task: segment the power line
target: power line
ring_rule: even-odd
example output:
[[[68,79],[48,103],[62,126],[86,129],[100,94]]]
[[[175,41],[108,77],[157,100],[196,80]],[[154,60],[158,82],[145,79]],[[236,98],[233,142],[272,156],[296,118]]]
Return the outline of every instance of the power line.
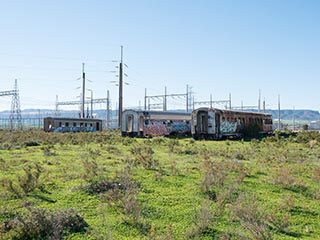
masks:
[[[93,59],[73,58],[69,57],[53,56],[40,56],[32,55],[18,54],[6,53],[2,52],[0,55],[7,56],[17,57],[32,58],[38,58],[47,59],[56,60],[73,61],[78,61],[95,62],[119,62],[116,60],[111,60]]]

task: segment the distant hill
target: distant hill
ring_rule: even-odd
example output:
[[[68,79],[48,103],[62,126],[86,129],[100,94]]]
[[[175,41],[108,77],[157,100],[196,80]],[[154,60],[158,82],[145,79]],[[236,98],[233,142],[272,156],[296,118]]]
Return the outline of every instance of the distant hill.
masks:
[[[282,110],[280,111],[281,119],[286,120],[290,120],[294,118],[297,120],[304,120],[311,121],[320,120],[320,115],[318,111],[310,110],[298,110],[292,111],[294,110]],[[278,110],[266,110],[266,112],[272,114],[272,115],[274,119],[278,119]]]

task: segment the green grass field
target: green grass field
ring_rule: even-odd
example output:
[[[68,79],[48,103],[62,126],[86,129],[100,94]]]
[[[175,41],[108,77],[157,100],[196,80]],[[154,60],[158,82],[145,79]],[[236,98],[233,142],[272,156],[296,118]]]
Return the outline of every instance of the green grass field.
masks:
[[[310,144],[310,140],[315,139],[320,140],[320,134],[313,132],[301,132],[296,136],[278,135],[260,140],[242,141],[195,141],[191,139],[174,139],[159,137],[147,139],[122,138],[118,132],[64,134],[46,133],[39,131],[10,132],[0,131],[0,222],[0,239],[250,239],[320,239],[320,150],[319,143]]]

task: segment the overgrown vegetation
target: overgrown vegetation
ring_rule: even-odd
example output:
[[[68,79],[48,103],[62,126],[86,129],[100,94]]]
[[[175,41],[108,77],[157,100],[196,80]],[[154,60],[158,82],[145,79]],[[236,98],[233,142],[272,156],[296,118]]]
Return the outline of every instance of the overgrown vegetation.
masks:
[[[26,202],[25,207],[27,208],[28,212],[21,214],[18,213],[13,219],[4,221],[0,228],[0,235],[1,239],[24,239],[28,240],[35,239],[62,239],[62,237],[71,233],[85,232],[88,225],[84,220],[75,210],[71,209],[51,213],[44,209],[40,209],[34,208],[30,206]]]
[[[191,139],[179,139],[159,137],[148,139],[122,138],[117,131],[90,133],[45,133],[41,131],[28,131],[20,132],[0,131],[0,239],[213,239],[317,239],[320,234],[320,192],[319,188],[320,182],[320,134],[316,132],[303,132],[293,135],[289,132],[277,132],[274,136],[248,141],[195,141]]]

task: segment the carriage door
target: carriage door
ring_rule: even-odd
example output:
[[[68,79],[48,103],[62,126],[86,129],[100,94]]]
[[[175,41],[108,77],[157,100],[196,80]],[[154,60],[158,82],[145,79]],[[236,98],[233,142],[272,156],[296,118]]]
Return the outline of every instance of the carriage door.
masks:
[[[126,132],[129,133],[133,131],[133,115],[131,114],[132,115],[127,115],[126,124]]]
[[[144,132],[143,131],[144,121],[144,116],[140,116],[139,118],[138,131],[140,133]]]
[[[219,137],[220,133],[220,115],[219,113],[215,113],[215,130],[216,138],[218,139],[220,136]]]
[[[214,112],[212,111],[208,111],[208,134],[214,134],[215,132],[215,121]]]
[[[199,115],[199,132],[202,133],[207,133],[208,119],[208,114],[205,112],[201,112]]]

